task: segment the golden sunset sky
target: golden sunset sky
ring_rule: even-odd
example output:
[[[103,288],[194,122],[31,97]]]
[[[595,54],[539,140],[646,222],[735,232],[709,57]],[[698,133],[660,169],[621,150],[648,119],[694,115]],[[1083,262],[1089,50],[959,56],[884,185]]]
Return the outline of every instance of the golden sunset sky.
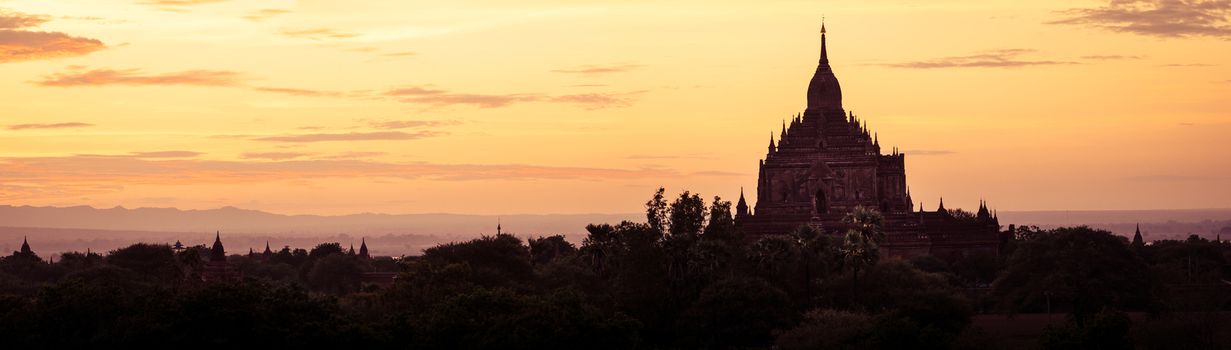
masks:
[[[1000,210],[1231,208],[1231,1],[654,1],[476,1],[0,0],[0,204],[204,208],[231,206],[293,214],[404,213],[445,212],[479,214],[637,212],[658,185],[736,200],[741,186],[754,193],[758,161],[783,120],[803,110],[806,86],[818,62],[820,17],[826,17],[830,59],[843,88],[846,108],[869,122],[886,152],[895,145],[906,152],[907,180],[915,200],[932,210],[943,195],[947,206],[973,208],[981,198]]]

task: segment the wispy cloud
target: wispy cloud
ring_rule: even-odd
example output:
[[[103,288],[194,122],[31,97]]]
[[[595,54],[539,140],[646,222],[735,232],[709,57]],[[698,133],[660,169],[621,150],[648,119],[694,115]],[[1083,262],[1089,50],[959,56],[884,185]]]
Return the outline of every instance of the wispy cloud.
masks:
[[[651,178],[680,175],[677,171],[659,168],[631,169],[517,164],[445,164],[422,162],[383,162],[352,159],[323,159],[266,161],[260,160],[154,159],[76,155],[77,156],[0,158],[0,167],[6,169],[6,183],[67,184],[104,183],[115,185],[136,184],[186,184],[252,182],[293,179],[385,177],[410,179],[417,178],[447,181],[502,180],[616,180],[632,178]]]
[[[359,159],[383,155],[387,154],[386,152],[368,151],[351,151],[347,152],[344,152],[333,154],[318,156],[314,158],[321,159],[327,159],[331,160],[342,159]]]
[[[1196,182],[1207,181],[1226,180],[1230,178],[1226,177],[1202,176],[1162,174],[1156,175],[1146,175],[1125,177],[1124,179],[1131,181],[1148,182]]]
[[[241,84],[241,73],[230,71],[206,70],[195,70],[157,74],[147,74],[135,69],[116,70],[112,69],[93,69],[91,70],[74,70],[53,74],[36,83],[43,86],[67,87],[74,86],[125,85],[185,85],[208,86],[235,86]]]
[[[1085,25],[1113,31],[1160,37],[1177,37],[1200,36],[1223,37],[1231,36],[1231,0],[1110,0],[1101,7],[1071,9],[1063,12],[1068,18],[1049,22],[1055,24]]]
[[[187,11],[188,8],[192,6],[224,2],[228,0],[145,0],[138,3],[153,6],[161,10],[176,12],[182,12]]]
[[[125,154],[117,154],[113,155],[105,154],[80,154],[75,156],[81,157],[98,158],[120,158],[143,159],[160,159],[183,158],[194,158],[204,154],[200,152],[176,150],[172,150],[170,151],[155,151],[133,152]]]
[[[28,30],[50,20],[50,16],[27,14],[10,10],[0,9],[0,63],[70,57],[83,55],[107,48],[102,42],[96,39],[71,36],[65,33]]]
[[[656,155],[639,154],[631,155],[624,158],[628,159],[658,160],[696,159],[716,159],[712,153],[689,153],[691,154],[677,155],[668,155],[654,154]]]
[[[314,40],[339,39],[349,38],[358,36],[358,34],[340,31],[328,28],[311,28],[309,29],[285,30],[281,34],[290,37]]]
[[[401,51],[399,52],[394,52],[386,53],[382,54],[382,56],[393,57],[404,57],[413,56],[417,55],[417,53],[412,51]]]
[[[7,127],[10,130],[44,129],[55,129],[78,128],[92,127],[94,124],[75,122],[64,122],[62,123],[45,123],[23,124],[19,124],[11,125]]]
[[[19,29],[33,27],[40,25],[50,20],[50,17],[45,15],[40,15],[28,14],[4,9],[0,9],[0,29]]]
[[[1089,55],[1087,56],[1082,56],[1081,59],[1090,60],[1133,60],[1145,58],[1143,56],[1131,55]]]
[[[1180,67],[1208,67],[1215,66],[1214,64],[1198,63],[1178,63],[1174,64],[1167,64],[1159,65],[1159,67],[1175,68]]]
[[[1036,51],[1028,49],[1002,49],[966,56],[953,56],[927,60],[885,64],[883,66],[898,68],[931,69],[940,68],[1009,68],[1035,66],[1079,64],[1078,62],[1049,60],[1037,60],[1025,59],[1020,56]]]
[[[436,106],[459,105],[467,105],[484,108],[506,107],[517,103],[534,102],[543,102],[573,104],[588,109],[596,109],[629,106],[633,101],[633,96],[646,91],[639,91],[624,93],[595,93],[564,95],[549,95],[537,93],[502,94],[487,94],[457,93],[444,90],[419,87],[406,87],[387,91],[385,95],[406,103],[418,103]]]
[[[453,105],[470,105],[482,108],[504,107],[519,102],[527,102],[540,100],[543,96],[536,94],[505,94],[501,95],[487,94],[455,93],[442,90],[411,87],[388,90],[385,95],[390,96],[402,102],[427,104],[436,106]]]
[[[636,69],[643,66],[636,64],[629,64],[598,65],[585,65],[569,68],[565,68],[552,70],[552,72],[562,73],[591,75],[598,74],[624,72]]]
[[[148,152],[133,152],[129,154],[138,158],[187,158],[196,157],[203,154],[203,153],[191,151],[150,151]]]
[[[241,155],[241,158],[248,159],[284,160],[304,157],[310,155],[310,153],[296,152],[246,152]]]
[[[341,141],[365,141],[388,140],[412,140],[445,135],[445,133],[437,131],[424,131],[412,132],[390,131],[383,131],[379,132],[365,132],[331,133],[291,134],[290,135],[257,137],[252,140],[261,141],[292,142],[299,143]]]
[[[634,95],[643,93],[646,91],[636,91],[625,93],[591,93],[553,96],[548,99],[552,102],[566,103],[578,105],[586,109],[598,109],[622,107],[626,107],[632,104]]]
[[[277,16],[289,13],[289,10],[281,9],[262,9],[241,17],[250,21],[259,22]]]
[[[265,87],[253,87],[253,90],[265,92],[269,92],[278,93],[296,96],[342,96],[343,93],[335,91],[327,91],[307,89],[291,88]]]
[[[400,129],[426,127],[434,127],[460,124],[460,122],[455,120],[374,120],[367,123],[372,127],[378,129]]]
[[[930,155],[947,155],[956,153],[955,151],[947,150],[924,150],[904,150],[902,153],[909,155],[927,156]]]

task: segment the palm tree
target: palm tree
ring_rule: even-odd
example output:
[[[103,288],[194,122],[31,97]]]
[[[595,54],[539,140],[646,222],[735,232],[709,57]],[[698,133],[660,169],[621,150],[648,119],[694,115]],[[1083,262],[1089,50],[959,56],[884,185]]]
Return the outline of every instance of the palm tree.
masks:
[[[858,277],[861,270],[876,263],[879,257],[879,247],[878,242],[884,238],[883,227],[884,217],[874,209],[858,206],[843,218],[843,222],[851,227],[844,238],[840,251],[843,257],[843,263],[852,273],[852,297],[858,294]]]
[[[853,229],[856,230],[865,237],[878,242],[883,239],[883,228],[884,220],[882,215],[875,209],[862,206],[857,206],[850,212],[845,215],[842,221]]]

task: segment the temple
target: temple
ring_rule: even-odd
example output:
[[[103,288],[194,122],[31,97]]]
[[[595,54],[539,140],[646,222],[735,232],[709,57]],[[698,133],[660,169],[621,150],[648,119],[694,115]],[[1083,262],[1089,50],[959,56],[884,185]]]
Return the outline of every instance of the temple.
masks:
[[[888,154],[883,154],[878,138],[856,114],[843,109],[841,88],[830,64],[827,49],[825,27],[822,23],[819,63],[807,89],[805,110],[785,121],[776,142],[771,132],[766,158],[760,161],[755,208],[749,207],[742,191],[736,207],[736,223],[750,236],[787,233],[802,225],[809,225],[834,234],[846,231],[841,219],[853,209],[859,206],[876,209],[884,216],[885,239],[880,243],[882,252],[892,256],[906,257],[928,255],[946,258],[962,256],[974,252],[998,254],[1000,240],[998,220],[982,201],[977,214],[968,216],[944,209],[943,198],[935,211],[925,211],[921,204],[917,212],[906,184],[905,154],[895,148]]]
[[[216,238],[210,250],[210,254],[200,274],[202,281],[209,282],[232,282],[242,280],[242,274],[236,267],[232,266],[228,263],[224,247],[220,239],[220,233],[216,233]]]

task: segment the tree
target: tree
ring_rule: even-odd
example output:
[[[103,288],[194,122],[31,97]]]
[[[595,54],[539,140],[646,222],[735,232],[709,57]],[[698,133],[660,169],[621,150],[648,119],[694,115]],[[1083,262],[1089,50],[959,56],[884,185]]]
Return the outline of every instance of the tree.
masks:
[[[1009,260],[1007,268],[993,284],[993,296],[1000,300],[1001,307],[1014,311],[1048,311],[1051,305],[1070,311],[1079,325],[1084,321],[1085,317],[1107,307],[1142,310],[1150,308],[1153,283],[1144,261],[1130,250],[1124,240],[1106,231],[1082,227],[1062,228],[1040,232],[1021,242]]]
[[[701,233],[706,217],[705,203],[699,194],[692,194],[688,191],[683,191],[675,201],[671,203],[669,215],[670,216],[669,233],[673,236],[690,237],[688,238],[696,237]]]
[[[695,303],[681,318],[682,328],[688,331],[693,344],[685,344],[691,348],[713,348],[718,347],[741,348],[760,347],[772,342],[771,332],[788,326],[794,321],[795,315],[786,294],[760,279],[735,278],[718,282],[705,289]]]
[[[576,247],[565,239],[561,234],[547,237],[540,237],[536,239],[529,239],[528,242],[532,262],[535,264],[545,264],[560,256],[572,254],[577,251]]]
[[[173,251],[169,245],[163,244],[155,244],[137,243],[124,248],[111,251],[106,258],[107,263],[134,271],[145,279],[150,281],[169,282],[175,281],[182,277],[182,272],[178,264]]]
[[[659,187],[652,198],[646,203],[647,219],[647,223],[649,227],[665,234],[669,221],[668,205],[665,199],[665,188]]]
[[[358,291],[361,281],[361,275],[364,269],[360,260],[353,256],[335,253],[320,258],[314,262],[307,276],[307,282],[313,289],[333,294],[343,294]]]
[[[743,240],[736,231],[735,223],[731,211],[731,202],[721,200],[720,196],[715,196],[709,210],[709,220],[704,230],[703,235],[704,239],[713,239],[735,244]]]
[[[530,253],[528,247],[522,244],[521,240],[509,234],[499,234],[494,236],[485,236],[465,242],[444,244],[424,250],[420,263],[433,264],[440,264],[465,263],[470,266],[474,283],[487,287],[507,286],[513,283],[525,283],[532,279],[533,268],[530,262]]]
[[[878,243],[883,237],[883,216],[875,210],[861,206],[857,206],[843,217],[842,221],[850,227],[846,234],[839,250],[843,260],[843,264],[852,274],[852,291],[858,292],[858,277],[861,270],[876,263],[879,258],[879,247]]]
[[[319,244],[315,247],[308,253],[308,257],[313,260],[322,258],[329,255],[338,254],[343,254],[344,251],[339,243],[333,242],[331,243],[323,243]]]
[[[784,332],[776,338],[775,345],[779,348],[785,350],[826,349],[866,349],[877,348],[871,340],[875,325],[873,317],[866,314],[846,311],[826,309],[819,309],[807,313],[803,322],[797,326]]]
[[[878,243],[883,239],[883,229],[884,221],[883,217],[877,210],[862,206],[857,206],[843,217],[842,222],[850,227],[866,238]]]

